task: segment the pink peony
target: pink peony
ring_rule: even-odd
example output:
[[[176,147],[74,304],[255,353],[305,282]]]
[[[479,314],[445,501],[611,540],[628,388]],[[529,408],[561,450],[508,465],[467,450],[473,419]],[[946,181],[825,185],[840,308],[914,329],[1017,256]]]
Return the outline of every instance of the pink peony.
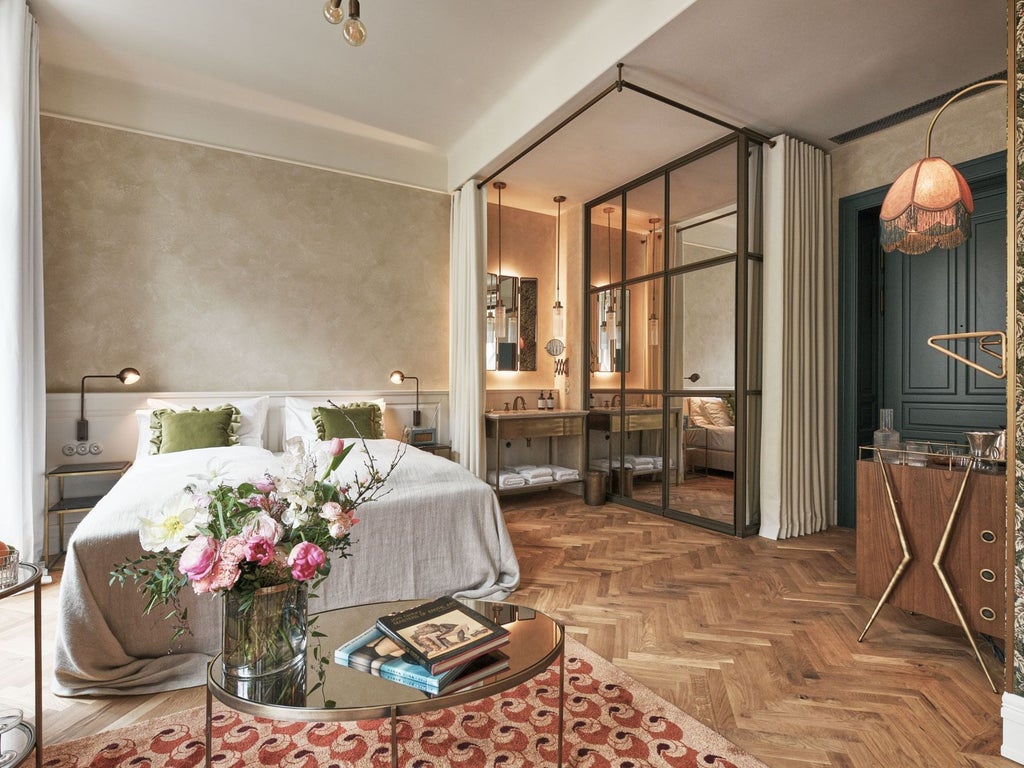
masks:
[[[245,550],[246,540],[241,536],[232,536],[220,544],[220,555],[211,571],[205,576],[192,582],[194,591],[198,594],[220,591],[230,589],[237,582],[240,575],[239,563],[245,558]]]
[[[247,540],[245,550],[245,560],[249,562],[254,562],[261,566],[265,566],[269,565],[274,561],[275,555],[275,548],[274,543],[271,539],[256,534]]]
[[[291,568],[293,578],[298,581],[305,581],[314,577],[317,571],[324,563],[326,559],[324,552],[320,547],[310,542],[303,541],[295,545],[288,557],[287,563]]]
[[[193,539],[183,550],[179,559],[178,571],[194,581],[205,577],[210,574],[217,560],[219,552],[219,545],[216,539],[200,534]]]
[[[247,540],[254,536],[259,536],[270,540],[274,544],[279,542],[284,532],[283,526],[275,519],[266,513],[261,513],[250,522],[243,527],[242,534]]]

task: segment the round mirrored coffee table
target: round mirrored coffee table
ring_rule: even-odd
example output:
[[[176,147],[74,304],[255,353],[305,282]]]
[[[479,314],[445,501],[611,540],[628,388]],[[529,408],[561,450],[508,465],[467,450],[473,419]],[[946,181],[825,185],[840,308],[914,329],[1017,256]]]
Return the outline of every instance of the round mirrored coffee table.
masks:
[[[398,767],[397,717],[461,705],[503,692],[544,672],[557,658],[559,669],[559,692],[557,748],[558,766],[562,765],[564,703],[564,629],[558,621],[534,609],[509,603],[469,600],[462,601],[510,631],[510,641],[499,649],[509,657],[508,667],[470,685],[450,693],[430,694],[333,662],[335,649],[372,626],[378,617],[414,606],[427,600],[409,600],[362,605],[313,614],[308,632],[305,663],[276,674],[245,680],[224,675],[220,655],[209,664],[206,709],[206,763],[209,767],[212,751],[212,707],[214,698],[237,711],[275,720],[321,722],[389,719],[392,768]]]

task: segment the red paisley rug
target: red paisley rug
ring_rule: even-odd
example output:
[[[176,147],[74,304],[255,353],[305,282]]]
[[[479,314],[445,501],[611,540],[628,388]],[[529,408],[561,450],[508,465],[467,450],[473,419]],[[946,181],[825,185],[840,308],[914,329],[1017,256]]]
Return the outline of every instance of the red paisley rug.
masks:
[[[564,765],[580,768],[762,768],[766,766],[576,642],[567,637]],[[558,673],[554,667],[528,683],[477,703],[401,719],[399,734],[400,765],[404,768],[528,768],[556,765]],[[218,704],[214,710],[212,767],[280,766],[290,768],[389,768],[389,721],[373,720],[350,723],[294,723],[266,720],[235,712]],[[191,768],[205,764],[204,709],[193,709],[66,743],[44,746],[44,767],[51,768]]]

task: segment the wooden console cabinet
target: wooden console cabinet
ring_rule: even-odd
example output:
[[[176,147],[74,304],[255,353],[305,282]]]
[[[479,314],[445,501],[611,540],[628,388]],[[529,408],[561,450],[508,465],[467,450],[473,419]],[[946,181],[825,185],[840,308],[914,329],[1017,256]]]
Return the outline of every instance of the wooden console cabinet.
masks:
[[[1001,639],[1005,633],[1006,475],[972,471],[964,488],[961,504],[942,565],[967,623],[972,630]],[[966,470],[947,466],[886,464],[912,559],[888,599],[887,604],[958,625],[958,619],[933,564]],[[883,595],[904,556],[878,461],[860,459],[857,463],[857,549],[856,554],[857,594],[878,600]]]

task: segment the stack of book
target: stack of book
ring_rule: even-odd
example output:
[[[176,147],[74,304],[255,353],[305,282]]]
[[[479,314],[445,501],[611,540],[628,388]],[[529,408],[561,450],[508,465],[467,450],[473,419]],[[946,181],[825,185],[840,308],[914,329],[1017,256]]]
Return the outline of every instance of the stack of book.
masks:
[[[509,657],[498,649],[509,641],[510,636],[508,630],[453,598],[442,597],[409,609],[380,617],[374,625],[336,650],[334,659],[337,663],[433,694],[448,693],[467,687],[508,667]]]

